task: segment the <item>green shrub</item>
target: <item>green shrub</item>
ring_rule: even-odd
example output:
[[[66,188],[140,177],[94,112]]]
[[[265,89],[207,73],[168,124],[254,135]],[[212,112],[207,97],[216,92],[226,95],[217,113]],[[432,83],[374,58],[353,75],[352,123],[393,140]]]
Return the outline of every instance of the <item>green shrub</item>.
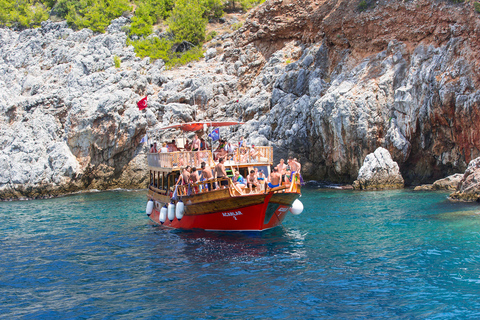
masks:
[[[361,11],[363,11],[367,9],[368,7],[368,5],[366,1],[364,0],[362,0],[358,5],[358,9]]]
[[[475,11],[480,13],[480,4],[479,2],[475,2],[474,5],[474,7]]]
[[[116,54],[113,58],[115,67],[118,68],[120,68],[121,64],[121,60]]]
[[[33,0],[0,0],[0,24],[1,26],[26,28],[39,27],[42,21],[48,20],[48,12],[51,8],[39,1]]]
[[[213,18],[219,18],[223,16],[224,12],[224,6],[222,1],[220,0],[201,0],[201,4],[204,8],[205,12],[204,10],[203,16],[208,19]]]
[[[78,29],[89,28],[94,31],[103,33],[112,20],[121,16],[125,12],[131,11],[131,7],[128,0],[81,0],[77,1],[73,0],[59,0],[54,10],[60,15],[64,15],[64,17],[70,25],[77,27]]]
[[[165,63],[167,67],[173,67],[179,65],[183,65],[194,60],[198,60],[203,56],[204,52],[201,48],[201,46],[192,47],[189,51],[182,53],[177,53],[172,50],[175,42],[162,38],[155,37],[148,39],[143,39],[134,41],[128,40],[127,43],[134,46],[137,56],[143,58],[148,56],[153,59],[162,59]]]
[[[206,41],[210,41],[211,40],[217,36],[217,32],[215,31],[211,31],[206,37]]]
[[[236,30],[240,29],[243,25],[243,23],[241,22],[237,22],[239,23],[236,23],[231,26],[232,30],[236,31]]]
[[[190,42],[195,45],[196,45],[204,41],[205,37],[205,28],[208,20],[203,17],[204,8],[198,0],[177,0],[171,15],[168,20],[169,29],[174,35],[177,42],[185,40]]]

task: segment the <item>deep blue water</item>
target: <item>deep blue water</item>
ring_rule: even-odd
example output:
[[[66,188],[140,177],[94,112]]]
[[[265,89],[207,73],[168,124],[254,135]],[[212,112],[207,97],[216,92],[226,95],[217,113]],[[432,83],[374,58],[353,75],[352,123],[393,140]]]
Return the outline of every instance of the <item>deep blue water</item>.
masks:
[[[447,193],[402,191],[362,192],[306,189],[301,199],[306,209],[300,216],[288,216],[281,227],[262,233],[222,233],[168,230],[150,225],[144,212],[146,201],[145,192],[110,192],[74,195],[56,199],[0,203],[0,319],[215,319],[219,318],[250,319],[467,319],[480,318],[480,209],[477,205],[453,204],[446,200]]]

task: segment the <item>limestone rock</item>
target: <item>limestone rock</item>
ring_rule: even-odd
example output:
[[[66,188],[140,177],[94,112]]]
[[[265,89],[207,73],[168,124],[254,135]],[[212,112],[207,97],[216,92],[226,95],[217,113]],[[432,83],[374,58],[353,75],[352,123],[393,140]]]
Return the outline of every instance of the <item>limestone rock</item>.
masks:
[[[374,153],[367,155],[359,172],[357,180],[354,181],[353,188],[359,190],[370,190],[393,189],[404,188],[404,181],[400,173],[398,164],[392,160],[390,153],[384,148],[381,147],[376,149]]]
[[[468,166],[465,172],[463,177],[459,183],[457,191],[450,195],[451,200],[472,202],[473,201],[480,201],[480,157],[471,161]]]
[[[451,175],[445,178],[437,180],[432,184],[423,185],[415,187],[414,189],[415,191],[422,190],[457,190],[457,188],[460,182],[463,178],[465,174],[461,174],[457,173],[458,174]]]

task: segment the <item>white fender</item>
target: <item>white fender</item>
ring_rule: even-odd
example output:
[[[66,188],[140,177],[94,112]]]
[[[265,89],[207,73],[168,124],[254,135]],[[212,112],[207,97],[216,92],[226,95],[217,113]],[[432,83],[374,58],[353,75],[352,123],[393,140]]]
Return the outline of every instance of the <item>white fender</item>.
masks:
[[[161,223],[162,224],[166,221],[167,211],[167,207],[165,206],[163,206],[160,211],[159,220]]]
[[[176,212],[175,210],[177,220],[181,220],[183,218],[184,212],[184,203],[180,200],[179,202],[178,200],[176,207]]]
[[[291,209],[290,207],[291,214],[297,215],[301,214],[304,208],[304,207],[301,201],[297,199],[293,202]]]
[[[146,212],[147,216],[150,216],[153,210],[154,206],[154,202],[153,200],[149,200],[147,203],[146,208]]]
[[[168,219],[171,221],[173,221],[175,217],[175,204],[171,203],[169,203],[168,206]]]

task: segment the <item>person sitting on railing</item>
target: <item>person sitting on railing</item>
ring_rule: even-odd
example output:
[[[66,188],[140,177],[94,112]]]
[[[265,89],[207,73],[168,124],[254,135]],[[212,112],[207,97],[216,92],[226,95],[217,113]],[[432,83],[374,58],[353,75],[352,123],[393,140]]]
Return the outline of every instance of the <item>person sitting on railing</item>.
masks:
[[[281,176],[279,172],[277,167],[274,167],[273,170],[268,179],[269,180],[268,187],[271,189],[279,186],[281,181]]]
[[[243,147],[238,151],[240,151],[239,158],[240,156],[239,162],[242,163],[247,163],[248,161],[248,156],[247,149]]]
[[[227,151],[225,149],[226,141],[221,139],[220,141],[219,139],[219,144],[217,148],[214,152],[214,155],[215,159],[218,159],[225,156],[227,153]]]
[[[227,175],[224,164],[223,165],[224,159],[222,156],[219,160],[219,162],[215,167],[214,171],[215,173],[215,177],[218,179],[226,179],[227,177]],[[224,187],[228,186],[228,180],[221,180],[220,183],[220,187],[226,188]]]
[[[247,177],[247,185],[250,190],[250,193],[252,193],[253,189],[259,187],[258,182],[258,181],[255,175],[255,171],[253,170],[251,170],[249,175]]]
[[[296,158],[290,157],[289,156],[288,163],[289,165],[291,170],[290,179],[292,181],[293,176],[295,173],[299,173],[300,178],[300,182],[303,186],[304,183],[303,178],[301,174],[301,165],[297,160]]]
[[[282,177],[281,182],[285,182],[285,177],[287,166],[284,162],[284,159],[280,159],[280,163],[277,166],[279,173],[281,176]]]
[[[191,168],[190,166],[186,166],[183,170],[181,175],[179,177],[177,181],[176,185],[180,185],[181,182],[181,185],[186,185],[188,184],[190,180],[190,176]]]
[[[246,182],[245,178],[243,178],[242,174],[241,176],[238,169],[235,169],[234,177],[233,179],[233,183],[241,189],[244,189],[246,186]]]
[[[260,186],[260,188],[263,192],[265,185],[266,181],[265,180],[265,175],[263,174],[263,170],[259,170],[257,174],[257,180]]]
[[[159,152],[157,150],[157,144],[155,141],[152,146],[151,144],[150,153],[155,153]]]
[[[202,161],[201,166],[202,172],[200,177],[200,181],[204,181],[211,180],[213,177],[212,171],[211,171],[210,167],[206,166],[206,163]],[[210,183],[205,184],[207,190],[212,190],[212,188],[211,183]]]
[[[252,146],[250,150],[250,156],[251,162],[256,162],[258,154],[258,151],[256,150],[254,145],[252,143]]]

